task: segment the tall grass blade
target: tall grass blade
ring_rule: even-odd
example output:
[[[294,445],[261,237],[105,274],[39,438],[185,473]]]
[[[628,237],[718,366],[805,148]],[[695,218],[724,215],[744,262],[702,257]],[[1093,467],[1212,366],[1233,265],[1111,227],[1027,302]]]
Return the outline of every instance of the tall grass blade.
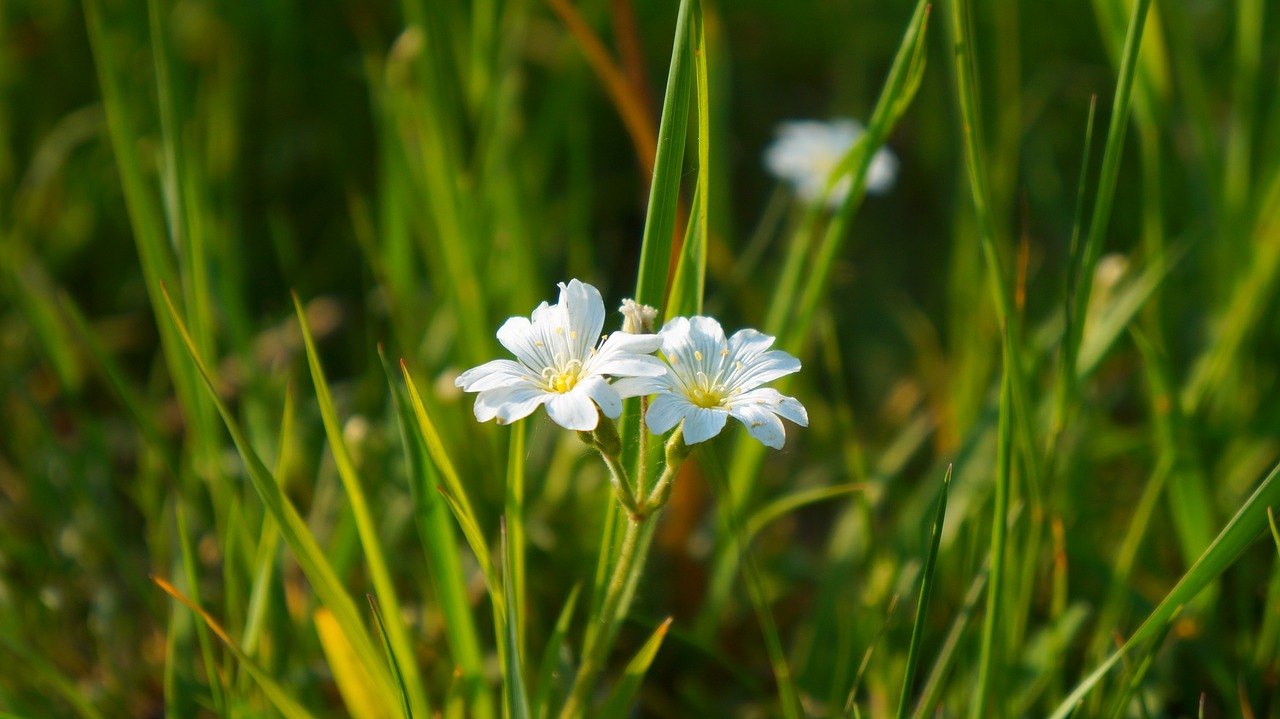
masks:
[[[947,503],[952,477],[952,466],[948,465],[939,496],[932,531],[932,539],[923,570],[920,593],[907,656],[907,665],[900,694],[897,715],[898,719],[905,719],[909,706],[909,700],[919,659],[920,648],[923,642],[924,628],[933,588],[936,565],[946,513]]]
[[[1004,596],[1006,539],[1009,525],[1009,497],[1012,471],[1013,395],[1013,355],[1009,336],[1006,331],[1004,341],[1004,357],[1006,365],[1001,388],[994,504],[991,534],[991,567],[978,670],[978,680],[971,706],[970,716],[976,719],[989,716],[989,694],[996,675],[1003,673],[1005,660],[997,635],[1003,624],[1010,620],[1001,612]],[[997,709],[994,716],[1003,716],[1003,709]]]
[[[1145,21],[1152,0],[1135,0],[1125,41],[1093,209],[1088,232],[1082,250],[1082,261],[1074,294],[1074,315],[1077,321],[1068,327],[1067,344],[1067,379],[1074,383],[1078,356],[1095,270],[1102,252],[1103,240],[1110,217],[1131,106],[1131,99]]]
[[[485,684],[482,651],[467,590],[467,580],[458,557],[456,534],[450,509],[436,489],[435,473],[421,433],[415,430],[417,420],[405,387],[396,377],[397,373],[379,345],[379,357],[396,405],[398,422],[407,468],[409,491],[419,538],[426,554],[428,571],[443,618],[444,630],[453,659],[461,672],[460,681],[466,698],[472,702],[471,710],[478,719],[493,717],[494,708]]]
[[[304,310],[295,292],[292,297],[321,414],[322,422],[356,525],[364,557],[369,569],[375,591],[391,620],[386,626],[387,638],[398,657],[409,691],[414,713],[425,717],[431,713],[423,692],[421,676],[413,658],[412,646],[401,619],[400,606],[375,522],[367,501],[360,477],[343,435],[343,431]]]
[[[530,719],[532,715],[525,683],[523,664],[520,650],[522,633],[520,616],[516,610],[517,604],[514,582],[511,572],[511,567],[514,562],[505,519],[501,524],[502,545],[504,550],[503,575],[503,583],[508,610],[506,617],[505,628],[507,635],[507,650],[505,654],[505,662],[502,668],[505,694],[505,715],[514,719]]]
[[[379,683],[382,697],[395,694],[391,680],[382,667],[380,656],[364,627],[355,605],[308,527],[253,449],[232,413],[221,399],[205,364],[164,288],[161,292],[173,324],[186,347],[246,467],[248,476],[266,509],[277,522],[284,537],[322,603],[330,610],[365,667]]]
[[[662,308],[665,300],[679,195],[688,122],[693,71],[692,35],[690,31],[691,5],[697,5],[700,0],[681,0],[679,8],[659,130],[654,169],[648,200],[635,296],[637,302]]]
[[[1267,527],[1267,509],[1280,504],[1280,465],[1277,465],[1242,506],[1198,560],[1183,576],[1177,584],[1161,601],[1142,624],[1126,642],[1075,687],[1055,711],[1051,719],[1065,719],[1083,699],[1136,644],[1156,636],[1180,607],[1188,602],[1233,564],[1239,556]]]

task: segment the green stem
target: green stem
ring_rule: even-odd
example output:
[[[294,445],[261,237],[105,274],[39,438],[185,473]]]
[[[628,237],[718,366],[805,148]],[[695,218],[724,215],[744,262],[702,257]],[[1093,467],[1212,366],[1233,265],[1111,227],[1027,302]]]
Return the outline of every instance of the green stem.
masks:
[[[561,719],[572,719],[586,714],[590,704],[590,693],[604,666],[617,633],[618,626],[628,611],[649,547],[648,532],[652,527],[651,522],[668,500],[672,482],[690,449],[684,444],[681,430],[677,430],[667,445],[667,462],[663,473],[643,503],[637,503],[621,464],[620,454],[601,454],[614,476],[614,486],[619,489],[619,498],[628,511],[628,523],[596,623],[588,627],[584,645],[582,662],[577,673],[568,699],[561,713]]]
[[[561,713],[561,719],[573,719],[585,715],[590,703],[590,694],[607,658],[613,626],[621,619],[626,609],[623,600],[629,577],[637,567],[639,540],[648,517],[633,515],[628,522],[622,545],[608,586],[606,595],[599,617],[599,623],[588,629],[583,654],[583,659],[576,676],[568,699]]]

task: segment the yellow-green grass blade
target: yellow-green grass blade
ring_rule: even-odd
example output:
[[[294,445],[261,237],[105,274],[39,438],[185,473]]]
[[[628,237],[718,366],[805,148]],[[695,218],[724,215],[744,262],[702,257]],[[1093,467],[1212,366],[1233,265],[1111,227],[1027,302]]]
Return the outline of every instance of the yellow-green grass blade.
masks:
[[[401,670],[388,636],[384,622],[377,602],[371,594],[367,594],[366,597],[380,635],[382,639],[385,652],[399,694],[401,711],[404,719],[412,719],[413,715],[411,698],[405,683],[405,678]]]
[[[152,577],[153,581],[164,591],[192,610],[203,622],[227,647],[258,683],[269,700],[287,719],[311,719],[312,715],[249,656],[243,652],[214,618],[194,601],[184,595],[164,579]]]
[[[1126,642],[1075,687],[1052,715],[1052,719],[1065,719],[1084,698],[1135,645],[1156,637],[1179,608],[1190,601],[1211,582],[1229,568],[1240,555],[1267,527],[1267,509],[1280,503],[1280,464],[1267,476],[1196,562],[1183,576]]]
[[[326,607],[317,607],[313,614],[313,620],[322,650],[348,713],[354,719],[394,719],[396,714],[393,694],[380,691],[379,683],[367,666],[363,664],[342,627]]]
[[[709,54],[706,43],[706,22],[700,1],[693,3],[694,81],[697,115],[697,175],[695,195],[685,240],[681,250],[675,276],[666,304],[668,317],[702,315],[706,271],[707,251],[710,242],[709,227],[709,211],[711,187],[710,173],[711,167],[710,132],[711,116],[708,65]]]
[[[198,371],[245,465],[249,478],[265,507],[279,525],[280,530],[321,601],[332,612],[363,663],[384,689],[382,696],[393,696],[394,690],[390,678],[383,669],[380,655],[364,627],[358,610],[307,525],[252,447],[236,419],[219,395],[206,366],[165,290],[161,288],[162,298],[168,307],[170,318]]]
[[[515,628],[515,636],[519,641],[513,644],[512,653],[522,660],[526,655],[525,619],[528,615],[526,573],[526,544],[524,516],[525,480],[525,440],[527,423],[520,422],[512,426],[508,454],[504,519],[505,539],[507,543],[505,576],[509,587],[506,593],[511,617],[509,624]]]
[[[661,308],[665,298],[682,171],[690,103],[693,69],[693,42],[690,26],[691,5],[697,4],[698,0],[680,0],[660,125],[654,171],[649,194],[635,295],[636,302]]]
[[[471,508],[462,482],[425,407],[422,398],[405,363],[401,360],[401,368],[416,422],[431,459],[446,485],[438,489],[455,515],[460,527],[478,562],[485,578],[490,598],[499,615],[505,614],[501,586],[487,545],[474,513]]]
[[[912,719],[925,719],[934,715],[947,678],[957,660],[957,650],[977,607],[987,583],[988,573],[984,568],[970,584],[960,609],[938,651],[932,668],[921,691],[920,699],[912,715]]]
[[[619,682],[601,708],[599,717],[627,717],[630,713],[630,708],[648,670],[660,648],[671,624],[672,618],[668,617],[659,626],[627,665]]]
[[[427,567],[444,620],[444,629],[453,660],[459,669],[458,688],[463,691],[460,702],[472,701],[471,712],[479,719],[493,716],[494,708],[485,684],[482,652],[467,591],[467,580],[460,563],[452,515],[444,499],[436,490],[435,473],[420,433],[415,431],[416,419],[405,389],[396,378],[396,373],[380,346],[379,356],[396,405],[398,420],[408,471],[409,490],[419,537],[427,557]]]
[[[523,634],[520,615],[516,610],[517,604],[514,579],[511,574],[511,567],[514,562],[505,519],[501,524],[500,531],[504,553],[503,572],[503,585],[507,606],[512,609],[507,613],[504,624],[507,637],[507,649],[502,669],[505,701],[504,714],[512,719],[530,719],[532,715],[525,680],[522,658],[519,650]]]
[[[302,305],[295,292],[293,299],[325,431],[356,525],[360,541],[373,583],[374,589],[391,620],[387,625],[388,640],[396,653],[408,687],[414,712],[418,716],[429,716],[430,711],[422,686],[421,675],[413,658],[412,645],[404,626],[394,584],[360,478],[344,438],[342,428]]]
[[[575,670],[573,666],[562,666],[561,651],[568,633],[573,614],[582,585],[577,583],[570,592],[560,613],[551,635],[548,639],[538,668],[538,678],[531,701],[536,717],[542,719],[551,716],[557,707],[553,705],[553,698],[556,697],[557,679],[563,679],[560,692],[567,692]]]
[[[920,650],[923,640],[925,623],[934,584],[936,564],[940,546],[952,476],[952,466],[948,465],[939,495],[935,517],[931,532],[932,538],[922,574],[920,594],[907,657],[907,663],[899,699],[897,715],[898,719],[905,719],[909,706],[909,701],[920,656]]]

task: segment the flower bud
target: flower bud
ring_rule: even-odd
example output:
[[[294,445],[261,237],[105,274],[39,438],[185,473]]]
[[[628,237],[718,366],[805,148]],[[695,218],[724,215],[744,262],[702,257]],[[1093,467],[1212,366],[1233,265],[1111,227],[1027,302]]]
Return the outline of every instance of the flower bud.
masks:
[[[624,299],[622,305],[619,310],[624,316],[622,331],[633,334],[654,334],[654,323],[658,314],[658,310],[651,306],[640,304],[631,299]]]

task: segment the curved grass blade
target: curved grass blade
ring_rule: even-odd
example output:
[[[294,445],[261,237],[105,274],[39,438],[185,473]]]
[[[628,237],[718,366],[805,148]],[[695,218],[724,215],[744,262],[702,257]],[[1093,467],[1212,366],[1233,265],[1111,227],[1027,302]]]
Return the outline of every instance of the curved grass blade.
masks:
[[[152,575],[151,579],[163,590],[195,612],[205,624],[228,648],[240,663],[258,683],[267,697],[283,715],[289,719],[312,719],[312,715],[294,699],[232,641],[230,637],[215,619],[197,604],[185,596],[164,579]]]
[[[391,680],[383,668],[379,654],[362,623],[360,613],[307,525],[252,447],[239,424],[216,390],[209,372],[163,286],[160,290],[169,312],[170,317],[233,441],[245,465],[249,478],[266,509],[276,521],[282,534],[322,603],[332,612],[353,645],[362,662],[380,683],[382,696],[389,696],[395,692]]]
[[[673,620],[669,616],[654,632],[628,664],[620,681],[603,705],[599,714],[603,717],[625,717],[629,715],[630,707],[648,669],[655,657]]]
[[[385,626],[386,638],[400,659],[414,712],[420,716],[428,716],[430,711],[423,689],[421,676],[413,659],[412,646],[404,627],[394,584],[360,478],[343,436],[343,431],[306,317],[306,313],[296,293],[291,293],[320,410],[323,426],[355,521],[360,543],[375,590],[392,621]]]
[[[919,660],[919,653],[923,638],[923,632],[925,620],[932,593],[934,576],[945,518],[953,467],[948,465],[939,497],[937,509],[932,529],[932,539],[922,574],[922,583],[907,658],[907,665],[900,694],[897,717],[903,719],[907,716],[910,694]]]
[[[1212,581],[1222,574],[1257,537],[1267,529],[1268,509],[1280,505],[1280,465],[1277,464],[1207,549],[1127,641],[1082,681],[1076,687],[1063,701],[1054,713],[1051,719],[1066,719],[1076,706],[1136,644],[1156,636],[1180,607],[1192,599]]]
[[[383,642],[385,652],[400,696],[402,713],[405,719],[412,719],[413,715],[410,697],[405,684],[405,680],[388,637],[383,619],[377,603],[372,594],[366,594],[366,598]]]

